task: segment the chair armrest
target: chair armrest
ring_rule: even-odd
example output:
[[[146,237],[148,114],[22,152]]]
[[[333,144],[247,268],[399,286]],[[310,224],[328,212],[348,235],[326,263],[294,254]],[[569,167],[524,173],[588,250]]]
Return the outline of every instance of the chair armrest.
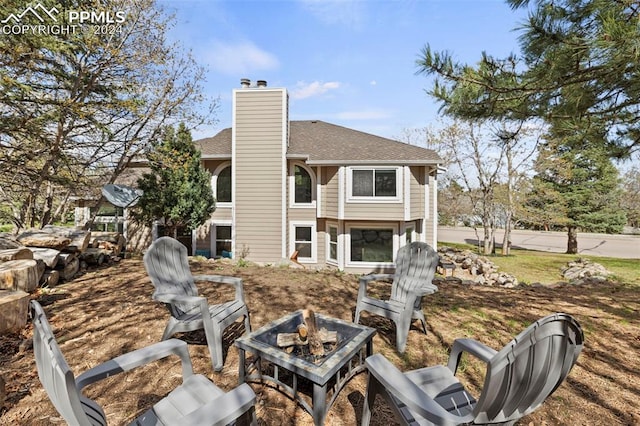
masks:
[[[371,281],[387,279],[393,279],[395,275],[391,274],[369,274],[361,277],[360,278],[360,283],[364,283],[363,282],[367,283]]]
[[[426,285],[425,285],[420,288],[415,292],[417,296],[421,297],[426,295],[435,293],[439,290],[437,286],[433,284],[428,284]]]
[[[488,363],[497,353],[497,351],[475,340],[466,338],[455,339],[449,358],[448,367],[453,373],[455,375],[462,353],[466,352],[476,357],[486,363]]]
[[[190,377],[193,373],[192,365],[186,342],[176,339],[169,339],[122,355],[90,369],[78,376],[76,380],[76,384],[79,390],[91,384],[119,373],[128,371],[133,369],[172,355],[177,355],[181,360],[183,379]]]
[[[360,300],[366,295],[367,291],[367,286],[369,282],[374,281],[388,279],[393,279],[395,275],[391,274],[368,274],[360,277],[359,283],[359,287],[358,300]]]
[[[244,383],[239,386],[219,397],[209,402],[181,419],[181,424],[194,425],[217,425],[230,424],[241,415],[255,405],[256,399],[256,395],[248,384]]]
[[[197,275],[193,277],[195,281],[203,281],[220,283],[225,284],[229,284],[235,287],[235,296],[236,300],[240,300],[244,302],[243,286],[243,282],[241,278],[227,276],[215,275]]]
[[[381,354],[377,354],[367,358],[365,362],[367,369],[384,388],[388,392],[418,414],[433,423],[439,425],[456,425],[469,422],[473,420],[472,415],[462,417],[451,414],[430,397],[416,384],[408,378]]]
[[[206,298],[201,296],[194,296],[180,295],[165,293],[154,294],[152,295],[152,299],[159,302],[172,304],[175,303],[180,303],[192,305],[199,305],[204,300],[206,303]]]

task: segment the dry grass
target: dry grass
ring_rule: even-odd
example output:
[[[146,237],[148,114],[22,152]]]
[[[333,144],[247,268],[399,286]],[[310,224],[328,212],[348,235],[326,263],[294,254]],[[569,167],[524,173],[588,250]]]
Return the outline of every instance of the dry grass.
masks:
[[[425,311],[429,327],[427,336],[414,329],[410,332],[407,352],[401,356],[394,349],[395,334],[392,324],[383,319],[366,316],[362,322],[378,329],[374,340],[374,351],[382,353],[402,370],[445,363],[453,340],[458,337],[473,337],[497,349],[533,321],[552,312],[561,311],[575,316],[584,329],[586,346],[570,377],[537,412],[523,420],[521,424],[621,425],[640,424],[640,304],[637,288],[611,283],[592,286],[514,289],[506,289],[441,283],[439,292],[426,298]],[[167,318],[165,309],[151,301],[152,288],[140,260],[126,260],[116,265],[90,272],[40,297],[71,369],[78,373],[115,356],[159,340]],[[193,264],[194,273],[226,274],[243,278],[253,329],[297,309],[307,307],[334,317],[351,321],[357,293],[357,277],[347,274],[249,266],[244,268],[222,263],[198,262]],[[31,333],[28,328],[20,335],[0,338],[0,373],[7,382],[7,399],[0,413],[0,425],[57,425],[65,424],[48,400],[38,380],[32,351],[27,343]],[[125,424],[180,382],[179,361],[171,359],[94,384],[86,392],[102,405],[112,425]],[[292,401],[270,387],[253,384],[258,397],[257,414],[260,423],[267,425],[312,425],[311,417]],[[227,341],[225,366],[222,372],[213,374],[202,333],[179,336],[188,341],[195,371],[206,375],[225,390],[237,386],[237,349]],[[329,413],[327,425],[359,425],[367,376],[361,373],[345,387]],[[468,360],[463,363],[462,375],[472,389],[478,389],[482,384],[483,370],[480,364]],[[372,424],[383,425],[395,424],[385,405],[377,403]],[[211,300],[231,294],[201,285],[200,290]]]

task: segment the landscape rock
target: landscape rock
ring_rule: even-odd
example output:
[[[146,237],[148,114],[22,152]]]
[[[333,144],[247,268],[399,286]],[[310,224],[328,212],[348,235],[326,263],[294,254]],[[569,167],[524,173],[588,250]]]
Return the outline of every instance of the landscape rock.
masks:
[[[440,264],[452,263],[457,267],[453,269],[453,275],[458,274],[464,284],[471,284],[468,282],[478,285],[496,285],[508,288],[512,288],[518,286],[518,280],[512,275],[498,271],[498,267],[487,257],[476,254],[469,250],[461,250],[448,247],[440,247],[438,251],[440,256]]]
[[[600,264],[596,263],[584,258],[580,258],[567,264],[567,267],[562,270],[563,277],[573,284],[581,283],[587,280],[591,282],[605,282],[612,273]]]

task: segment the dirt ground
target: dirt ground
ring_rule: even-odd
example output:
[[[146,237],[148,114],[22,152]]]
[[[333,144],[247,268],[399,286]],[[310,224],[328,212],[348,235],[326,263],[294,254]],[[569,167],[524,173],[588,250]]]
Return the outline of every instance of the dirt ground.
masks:
[[[374,352],[381,352],[403,371],[436,364],[445,364],[454,338],[471,337],[498,349],[533,321],[552,312],[565,312],[575,316],[585,332],[585,348],[566,382],[534,413],[521,421],[522,425],[640,425],[640,289],[611,283],[588,286],[561,286],[511,289],[464,285],[442,282],[437,293],[425,299],[424,308],[428,324],[428,334],[420,333],[415,323],[410,332],[407,352],[401,356],[394,350],[395,332],[392,323],[380,318],[365,315],[362,322],[378,330],[374,343]],[[76,374],[125,352],[159,341],[168,317],[165,308],[150,300],[153,289],[140,259],[129,259],[104,268],[87,272],[73,281],[41,292],[37,297],[44,307],[68,363]],[[239,266],[221,262],[197,261],[192,264],[194,274],[218,274],[242,277],[253,330],[296,309],[310,307],[323,314],[347,320],[352,320],[358,288],[357,276],[328,271],[322,272],[275,267]],[[32,329],[29,325],[21,334],[0,337],[0,374],[6,381],[6,400],[0,410],[0,425],[56,425],[65,424],[50,402],[38,379],[31,342]],[[179,360],[170,358],[86,387],[86,394],[101,404],[111,425],[125,425],[181,382]],[[176,336],[188,342],[195,372],[206,375],[225,391],[236,387],[238,380],[238,353],[231,341],[243,332],[243,326],[232,327],[225,345],[225,366],[219,374],[213,372],[203,333],[197,332]],[[261,425],[311,425],[313,420],[300,406],[271,387],[252,383],[258,398],[256,413]],[[341,392],[326,418],[329,425],[356,425],[360,423],[364,395],[366,391],[366,374],[358,374]],[[482,383],[484,371],[479,363],[469,360],[463,364],[461,375],[471,389],[478,390]],[[396,421],[380,399],[375,405],[372,425],[392,425]],[[231,296],[231,291],[199,283],[199,290],[212,301]]]

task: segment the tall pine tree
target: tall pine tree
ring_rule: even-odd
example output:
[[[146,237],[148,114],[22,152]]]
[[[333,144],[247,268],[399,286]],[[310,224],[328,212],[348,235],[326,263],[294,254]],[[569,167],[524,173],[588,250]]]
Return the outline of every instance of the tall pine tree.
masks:
[[[569,135],[562,130],[552,129],[546,144],[541,148],[534,166],[536,173],[533,180],[533,188],[526,204],[532,218],[537,216],[548,225],[564,226],[568,231],[567,253],[574,254],[578,252],[577,231],[616,233],[621,232],[627,218],[620,207],[621,192],[619,186],[618,172],[612,163],[603,143],[597,143],[597,139],[602,137],[602,131],[595,131]]]
[[[133,214],[135,219],[150,226],[156,220],[160,220],[164,224],[168,235],[176,236],[177,228],[184,227],[193,230],[205,223],[215,209],[215,202],[210,184],[210,173],[202,166],[200,153],[194,146],[190,132],[184,124],[180,124],[177,131],[172,127],[167,127],[162,138],[148,154],[150,173],[145,173],[138,181],[138,187],[145,192],[140,199]]]

